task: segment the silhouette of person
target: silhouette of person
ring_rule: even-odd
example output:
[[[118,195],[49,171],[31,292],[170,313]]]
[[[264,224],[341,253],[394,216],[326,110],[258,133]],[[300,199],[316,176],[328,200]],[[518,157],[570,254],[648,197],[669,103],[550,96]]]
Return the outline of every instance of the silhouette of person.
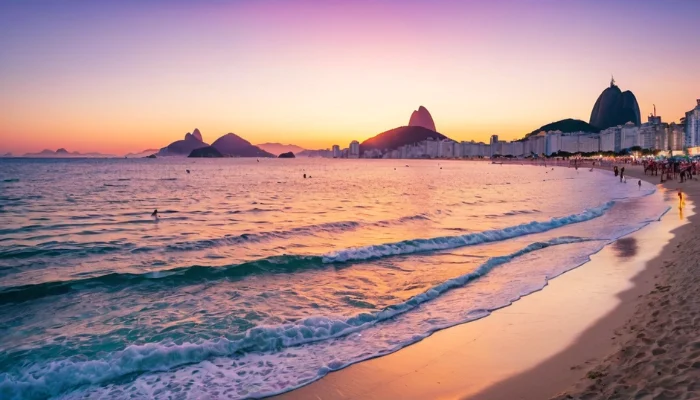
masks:
[[[159,219],[158,211],[156,208],[151,215],[151,217],[152,217],[157,220]]]
[[[638,184],[639,189],[641,189],[642,183],[641,179],[640,181],[639,179]]]

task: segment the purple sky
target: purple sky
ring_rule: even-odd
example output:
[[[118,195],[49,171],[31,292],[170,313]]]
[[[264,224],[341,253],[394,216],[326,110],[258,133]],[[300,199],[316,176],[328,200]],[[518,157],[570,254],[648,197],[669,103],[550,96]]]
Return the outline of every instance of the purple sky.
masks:
[[[114,1],[0,1],[0,137],[0,151],[26,152],[59,147],[82,151],[124,152],[160,147],[198,127],[208,141],[231,131],[255,143],[278,141],[315,149],[362,139],[407,123],[411,112],[422,104],[430,110],[439,131],[457,140],[484,140],[493,133],[512,140],[546,123],[569,117],[588,120],[594,101],[608,83],[612,72],[621,89],[635,92],[645,120],[654,103],[665,121],[677,121],[700,98],[700,55],[698,51],[700,0],[640,1],[290,1]]]

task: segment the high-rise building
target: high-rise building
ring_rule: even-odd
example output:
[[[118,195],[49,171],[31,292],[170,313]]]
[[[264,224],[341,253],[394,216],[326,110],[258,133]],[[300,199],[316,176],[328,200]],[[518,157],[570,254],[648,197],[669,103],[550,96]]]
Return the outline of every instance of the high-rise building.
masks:
[[[491,152],[490,156],[493,156],[499,154],[499,150],[500,150],[498,145],[499,141],[499,139],[498,135],[492,135],[490,139],[490,146]]]
[[[696,147],[700,146],[700,99],[696,99],[697,105],[693,110],[686,113],[685,122],[685,139],[684,148]]]
[[[341,156],[341,150],[339,146],[340,145],[333,145],[332,148],[332,157],[335,158],[340,158]]]
[[[678,151],[683,150],[684,138],[684,124],[677,124],[672,122],[668,125],[666,134],[668,143],[668,150],[674,151]],[[666,148],[662,150],[667,150]]]
[[[360,146],[358,141],[354,140],[350,143],[348,155],[348,158],[359,158],[360,154]]]

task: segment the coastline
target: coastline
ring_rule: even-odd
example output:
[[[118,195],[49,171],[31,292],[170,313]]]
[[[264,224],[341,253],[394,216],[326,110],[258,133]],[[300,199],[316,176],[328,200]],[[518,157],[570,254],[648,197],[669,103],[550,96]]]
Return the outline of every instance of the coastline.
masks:
[[[625,260],[616,259],[614,244],[607,246],[587,263],[549,282],[547,289],[524,297],[510,306],[494,312],[487,318],[446,329],[395,353],[356,364],[330,374],[311,384],[276,397],[281,399],[414,398],[536,399],[548,398],[569,388],[562,398],[576,398],[578,387],[584,387],[586,399],[591,395],[587,373],[593,369],[599,370],[623,343],[636,338],[622,328],[638,318],[638,309],[658,281],[663,265],[681,235],[673,233],[680,230],[677,210],[672,209],[661,221],[625,237],[643,244],[639,253]],[[629,168],[629,177],[643,178],[642,169]],[[647,176],[646,181],[656,180]]]

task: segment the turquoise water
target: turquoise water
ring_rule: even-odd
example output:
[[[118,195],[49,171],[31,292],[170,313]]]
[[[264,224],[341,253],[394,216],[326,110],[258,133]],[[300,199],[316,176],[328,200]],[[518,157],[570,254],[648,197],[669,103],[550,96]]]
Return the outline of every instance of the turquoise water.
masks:
[[[455,161],[255,159],[31,160],[11,159],[0,162],[0,398],[237,398],[260,397],[290,390],[350,364],[396,350],[443,328],[482,317],[546,285],[547,280],[581,264],[610,241],[656,220],[667,208],[653,186],[620,183],[609,174],[595,171]],[[156,208],[161,216],[156,222],[149,214]]]

